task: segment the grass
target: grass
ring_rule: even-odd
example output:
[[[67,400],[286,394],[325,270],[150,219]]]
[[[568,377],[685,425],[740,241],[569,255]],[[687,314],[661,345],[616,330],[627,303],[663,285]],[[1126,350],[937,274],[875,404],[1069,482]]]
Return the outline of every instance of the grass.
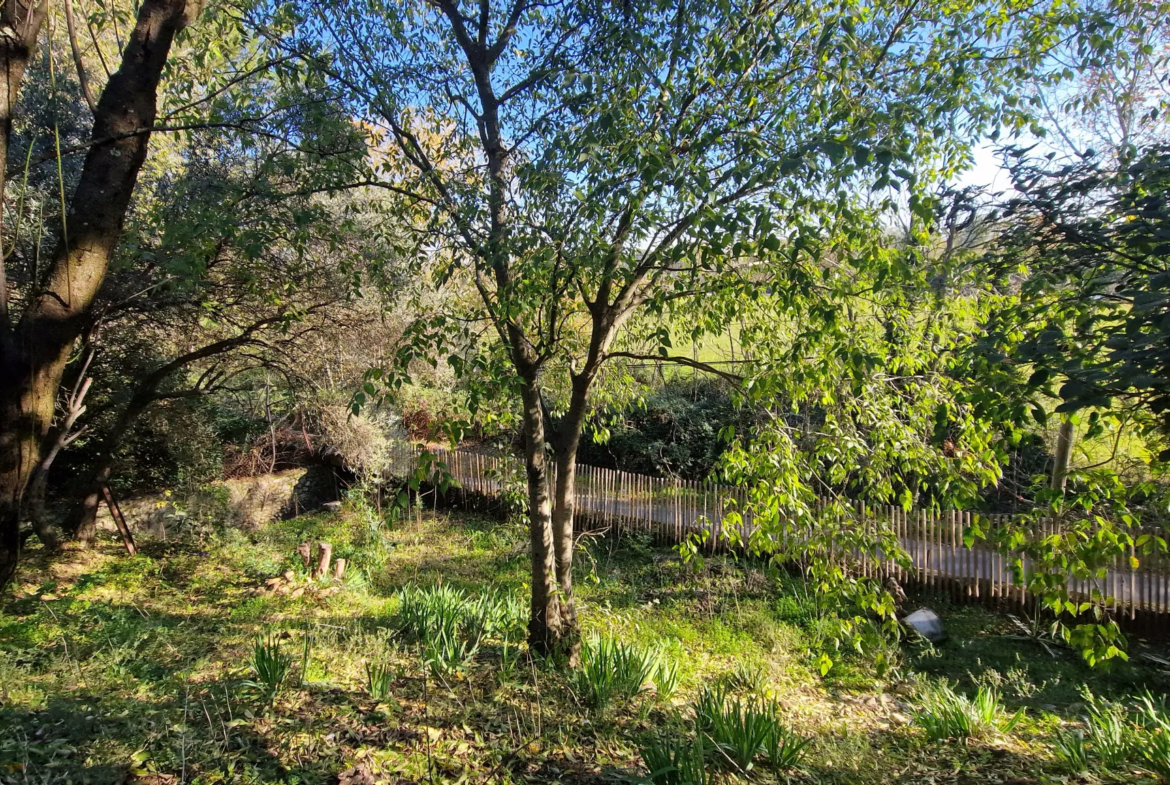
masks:
[[[957,740],[964,741],[969,739],[986,740],[1011,731],[1023,717],[1024,709],[1018,709],[1014,715],[1007,716],[1002,706],[996,688],[980,684],[973,697],[956,692],[947,682],[929,686],[921,693],[920,706],[913,712],[914,720],[924,731],[927,739],[931,741]]]
[[[831,783],[984,783],[1069,781],[1055,744],[1061,732],[1089,735],[1083,689],[1129,707],[1131,725],[1145,735],[1144,758],[1108,774],[1116,779],[1153,782],[1158,743],[1170,738],[1156,717],[1137,710],[1143,693],[1165,694],[1168,678],[1152,668],[1121,663],[1105,673],[1090,672],[1071,655],[1054,660],[1036,645],[1006,637],[1012,627],[987,611],[930,600],[947,625],[950,641],[936,650],[903,647],[897,669],[884,680],[865,658],[847,655],[823,680],[815,670],[817,620],[798,581],[758,564],[714,556],[697,569],[637,538],[591,540],[576,581],[585,640],[632,653],[620,688],[601,712],[585,698],[580,678],[528,657],[522,638],[528,563],[523,530],[474,516],[423,516],[380,534],[344,515],[310,515],[247,532],[228,530],[200,543],[143,541],[140,556],[128,559],[111,540],[92,551],[48,557],[34,547],[14,592],[0,600],[0,782],[185,783],[333,783],[342,771],[361,766],[388,782],[610,783],[643,779],[660,767],[654,783],[730,782],[741,774],[714,759],[723,753],[697,729],[693,704],[714,684],[726,691],[723,711],[750,736],[771,724],[787,730],[782,740],[746,741],[730,757],[751,758],[750,780]],[[934,743],[912,719],[923,690],[946,680],[957,695],[976,695],[980,684],[996,690],[1006,718],[1026,709],[1015,728],[965,744]],[[264,590],[266,581],[297,567],[296,544],[308,539],[329,541],[350,566],[344,586],[333,594],[311,585],[298,595]],[[446,635],[456,667],[436,667]],[[799,757],[777,769],[768,759],[784,756],[785,745]],[[1095,776],[1108,778],[1094,758]]]

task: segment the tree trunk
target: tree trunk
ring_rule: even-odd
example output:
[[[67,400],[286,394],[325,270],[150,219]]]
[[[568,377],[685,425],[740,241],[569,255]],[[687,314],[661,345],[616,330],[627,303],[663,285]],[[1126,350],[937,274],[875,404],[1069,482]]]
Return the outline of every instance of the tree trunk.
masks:
[[[533,378],[524,382],[521,390],[529,514],[532,583],[529,629],[529,645],[533,652],[544,656],[573,655],[576,629],[568,626],[573,614],[567,613],[558,584],[550,496],[550,481],[545,445],[546,439],[543,408],[537,383]]]
[[[71,349],[90,318],[91,307],[121,235],[122,227],[139,172],[147,154],[150,134],[157,113],[157,89],[175,34],[200,10],[196,0],[143,0],[133,32],[127,40],[120,68],[110,79],[97,105],[88,153],[51,260],[43,289],[35,293],[17,326],[0,325],[0,450],[0,589],[14,574],[20,551],[19,524],[24,493],[53,419],[57,392]]]
[[[581,434],[587,410],[587,399],[591,378],[585,374],[573,376],[569,409],[562,421],[555,442],[556,465],[557,469],[552,516],[552,528],[555,552],[557,581],[564,601],[566,621],[574,636],[569,645],[570,662],[575,662],[579,651],[579,643],[572,574],[575,539],[574,527],[575,515],[575,485],[576,461]]]

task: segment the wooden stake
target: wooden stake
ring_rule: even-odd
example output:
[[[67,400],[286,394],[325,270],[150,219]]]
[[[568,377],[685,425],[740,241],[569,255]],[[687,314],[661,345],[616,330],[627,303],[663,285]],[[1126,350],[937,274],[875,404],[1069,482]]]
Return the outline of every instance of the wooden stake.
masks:
[[[102,492],[108,508],[122,539],[125,549],[130,556],[137,555],[137,549],[128,526],[122,513],[108,485],[103,485]]]

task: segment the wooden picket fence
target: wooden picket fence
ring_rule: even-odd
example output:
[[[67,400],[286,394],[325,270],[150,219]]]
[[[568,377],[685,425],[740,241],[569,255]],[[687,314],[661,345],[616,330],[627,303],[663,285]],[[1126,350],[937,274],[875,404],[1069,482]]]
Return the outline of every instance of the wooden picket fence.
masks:
[[[966,547],[963,534],[972,525],[972,512],[907,510],[894,506],[856,506],[857,518],[865,525],[883,524],[894,532],[909,558],[909,567],[867,552],[850,553],[855,568],[869,576],[892,577],[905,586],[948,594],[954,599],[999,607],[1034,608],[1034,600],[1017,580],[1011,565],[1021,557],[1026,575],[1032,568],[1026,555],[1008,556],[980,543]],[[726,544],[725,512],[739,511],[738,540],[746,543],[754,530],[745,489],[704,482],[658,478],[578,464],[575,509],[581,528],[622,534],[643,531],[660,545],[674,545],[700,533],[705,547],[713,550]],[[1107,598],[1118,616],[1150,631],[1170,629],[1170,561],[1165,554],[1130,554],[1107,569],[1104,577],[1091,580],[1069,579],[1071,596],[1090,598],[1094,591]],[[499,505],[503,491],[515,492],[524,487],[524,470],[521,460],[464,450],[432,449],[433,455],[459,483],[446,493],[445,503],[474,509]],[[391,451],[391,472],[403,477],[418,468],[421,448],[405,442],[395,442]],[[979,515],[980,526],[989,533],[1009,522],[1009,516]],[[1042,520],[1037,536],[1055,533],[1055,522]],[[1166,530],[1144,529],[1140,532],[1166,537]],[[1136,568],[1129,557],[1141,557]]]

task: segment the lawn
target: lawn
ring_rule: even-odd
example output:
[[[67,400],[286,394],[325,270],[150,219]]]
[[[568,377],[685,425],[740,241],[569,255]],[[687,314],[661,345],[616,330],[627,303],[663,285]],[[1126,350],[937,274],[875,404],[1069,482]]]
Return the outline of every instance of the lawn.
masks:
[[[304,516],[245,532],[230,528],[185,542],[144,542],[141,555],[129,559],[108,541],[95,550],[49,557],[35,550],[0,608],[0,781],[18,783],[634,782],[647,775],[640,750],[653,740],[686,740],[695,736],[692,703],[712,684],[743,706],[767,703],[794,737],[808,740],[797,766],[754,765],[744,772],[715,760],[716,781],[1025,783],[1095,781],[1070,771],[1053,753],[1055,737],[1076,727],[1085,706],[1081,686],[1120,701],[1149,690],[1164,695],[1170,677],[1136,663],[1092,673],[1066,650],[1052,657],[1034,643],[1009,637],[1012,625],[985,610],[936,603],[952,636],[938,648],[908,642],[887,654],[892,666],[879,669],[870,657],[846,656],[824,678],[814,666],[825,636],[798,580],[761,564],[719,556],[696,566],[636,538],[586,540],[576,575],[585,638],[617,638],[653,654],[659,667],[677,668],[677,687],[660,671],[635,695],[597,706],[586,682],[547,663],[526,659],[520,645],[528,562],[523,529],[480,516],[433,513],[381,528],[368,516],[345,512]],[[401,589],[411,585],[495,598],[506,621],[452,668],[434,665],[438,646],[403,633]],[[944,678],[969,695],[980,685],[995,687],[1003,702],[1002,727],[1022,707],[1017,724],[974,740],[931,740],[916,717],[926,692]],[[341,584],[309,580],[295,549],[305,539],[327,540],[350,565]],[[252,667],[258,640],[289,672],[271,695]],[[1119,762],[1090,776],[1121,781],[1156,781],[1132,762]]]

